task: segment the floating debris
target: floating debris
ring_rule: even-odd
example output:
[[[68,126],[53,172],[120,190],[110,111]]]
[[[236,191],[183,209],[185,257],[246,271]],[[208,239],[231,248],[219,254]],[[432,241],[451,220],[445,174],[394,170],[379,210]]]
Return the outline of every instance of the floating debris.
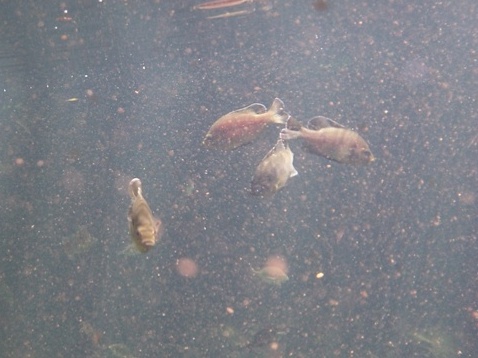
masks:
[[[91,235],[88,230],[85,226],[80,226],[77,231],[72,235],[67,237],[63,242],[63,248],[65,253],[69,259],[73,259],[78,256],[84,254],[88,252],[98,243],[98,239]]]

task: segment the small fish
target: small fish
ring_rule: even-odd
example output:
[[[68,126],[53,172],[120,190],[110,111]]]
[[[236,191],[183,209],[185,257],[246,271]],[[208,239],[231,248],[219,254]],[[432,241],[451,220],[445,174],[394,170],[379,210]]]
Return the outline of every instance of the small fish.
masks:
[[[252,269],[254,275],[261,279],[263,281],[267,283],[279,286],[284,282],[289,279],[286,273],[280,268],[276,266],[270,265],[272,266],[266,266],[260,270],[256,270]]]
[[[298,173],[294,167],[293,162],[294,155],[286,141],[279,139],[273,148],[270,150],[257,167],[251,183],[251,193],[258,196],[269,197],[285,186],[289,178],[296,176]]]
[[[244,108],[228,113],[217,120],[211,127],[205,137],[203,144],[208,147],[227,150],[232,150],[249,143],[253,141],[265,128],[269,123],[285,124],[289,117],[288,113],[284,111],[284,104],[280,99],[276,98],[268,111],[263,104],[255,103]]]
[[[193,7],[194,10],[205,10],[218,9],[227,7],[231,7],[239,5],[246,3],[251,3],[254,1],[252,0],[214,0],[210,1],[204,2]]]
[[[251,10],[240,10],[231,12],[227,12],[220,14],[206,17],[208,18],[206,19],[216,19],[233,17],[238,16],[246,15],[250,14],[255,11],[253,9]]]
[[[349,129],[326,117],[319,116],[311,119],[308,124],[308,128],[303,127],[300,122],[293,118],[289,119],[286,126],[280,133],[280,137],[285,140],[300,138],[304,141],[306,151],[310,153],[318,155],[340,163],[362,165],[368,164],[374,161],[375,159],[366,141],[357,133]]]
[[[132,202],[128,212],[129,231],[134,244],[140,252],[145,253],[154,246],[159,237],[162,224],[159,219],[155,219],[149,206],[142,194],[142,186],[140,179],[134,177],[129,184],[128,189]]]

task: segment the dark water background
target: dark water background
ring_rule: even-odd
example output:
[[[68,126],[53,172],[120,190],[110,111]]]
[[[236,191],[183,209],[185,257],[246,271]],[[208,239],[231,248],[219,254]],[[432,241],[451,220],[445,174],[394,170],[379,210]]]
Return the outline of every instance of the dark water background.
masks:
[[[192,10],[194,1],[0,1],[0,196],[1,200],[0,281],[0,351],[6,357],[478,357],[478,108],[478,5],[475,0],[451,1],[331,1],[325,10],[316,10],[312,1],[262,0],[238,8],[254,10],[249,15],[211,20],[205,17],[222,12]],[[297,143],[291,143],[299,175],[270,201],[249,196],[248,189],[254,167],[275,142],[279,128],[270,127],[259,141],[230,153],[204,149],[200,142],[215,119],[232,110],[258,101],[269,106],[275,96],[281,98],[291,114],[302,120],[321,114],[359,131],[367,139],[377,160],[368,167],[350,167],[305,154]],[[141,178],[148,201],[167,228],[160,244],[145,255],[129,255],[126,215],[129,204],[126,185],[133,176]],[[278,288],[257,280],[250,272],[276,254],[287,261],[289,280]],[[240,348],[266,327],[275,327],[278,347]],[[180,276],[176,263],[181,257],[193,260],[200,271],[194,279]]]

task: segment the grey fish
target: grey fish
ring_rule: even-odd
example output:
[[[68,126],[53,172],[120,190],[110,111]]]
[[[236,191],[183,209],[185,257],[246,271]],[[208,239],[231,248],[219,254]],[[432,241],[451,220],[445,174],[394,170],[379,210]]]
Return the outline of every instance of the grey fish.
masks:
[[[287,142],[281,139],[279,139],[275,145],[262,160],[257,167],[251,183],[251,191],[252,195],[268,197],[272,196],[279,190],[285,186],[289,178],[296,176],[298,173],[293,164],[293,153],[290,149]]]
[[[280,137],[285,140],[295,139],[299,138],[303,140],[305,149],[310,153],[321,156],[340,163],[360,165],[368,164],[374,161],[375,159],[366,141],[357,133],[350,129],[346,128],[329,118],[319,116],[311,119],[308,123],[308,128],[302,126],[300,122],[293,118],[289,119],[286,126],[281,132]]]

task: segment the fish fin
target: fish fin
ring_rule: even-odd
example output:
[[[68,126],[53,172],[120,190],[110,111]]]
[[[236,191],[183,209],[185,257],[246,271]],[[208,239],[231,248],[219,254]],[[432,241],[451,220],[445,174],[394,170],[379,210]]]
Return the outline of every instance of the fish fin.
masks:
[[[275,145],[274,144],[273,150],[279,150],[279,149],[283,150],[288,148],[288,142],[284,140],[279,136],[279,138]]]
[[[283,101],[278,98],[275,98],[269,110],[269,111],[273,113],[272,116],[272,122],[274,123],[285,124],[289,118],[291,116],[284,109],[284,105]]]
[[[302,129],[302,124],[296,118],[292,117],[291,117],[287,120],[286,124],[286,128],[293,131],[300,131],[301,127]]]
[[[280,134],[280,138],[285,141],[293,139],[296,139],[300,137],[300,133],[299,131],[295,131],[287,128],[285,128],[281,130]]]
[[[329,118],[322,116],[318,116],[311,118],[308,122],[307,127],[312,130],[319,130],[323,128],[330,127],[340,128],[344,128],[344,126],[343,126]]]
[[[260,103],[254,103],[244,108],[236,110],[230,113],[245,112],[251,112],[257,114],[262,114],[267,112],[267,110],[266,106]]]
[[[294,155],[291,150],[292,156],[292,171],[290,175],[289,174],[289,178],[291,178],[298,175],[298,173],[296,169],[293,165],[293,157]],[[281,142],[284,148],[290,150],[288,141],[281,138],[279,138],[278,142],[276,145],[276,147],[279,143],[279,141]]]
[[[268,158],[274,154],[275,154],[278,149],[278,146],[282,144],[283,146],[284,144],[286,142],[281,139],[279,139],[277,143],[270,149],[264,157],[261,162],[265,161]]]
[[[163,229],[162,225],[162,221],[161,220],[156,218],[154,221],[155,231],[155,235],[156,237],[160,237],[162,234]]]
[[[135,178],[131,180],[128,187],[128,191],[130,196],[132,200],[136,199],[141,193],[141,186],[142,184],[140,179],[139,178]]]

